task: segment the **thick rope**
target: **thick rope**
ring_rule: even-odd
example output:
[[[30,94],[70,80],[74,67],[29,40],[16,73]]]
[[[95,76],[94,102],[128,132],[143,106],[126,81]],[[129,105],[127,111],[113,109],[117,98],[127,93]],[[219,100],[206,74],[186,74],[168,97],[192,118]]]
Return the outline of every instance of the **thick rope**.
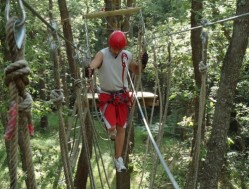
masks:
[[[62,103],[64,99],[63,91],[60,86],[59,62],[58,53],[56,44],[52,42],[51,45],[51,56],[53,60],[54,66],[54,73],[55,85],[56,89],[51,91],[50,97],[52,102],[54,103],[57,109],[58,116],[59,122],[59,137],[61,153],[64,171],[67,187],[69,189],[74,189],[73,184],[71,167],[69,161],[69,157],[67,139],[65,128],[65,125],[63,117],[62,108]],[[56,41],[57,37],[56,32],[53,33],[53,37]]]
[[[82,94],[81,95],[82,87],[82,83],[80,79],[79,79],[75,81],[76,97],[76,101],[78,112],[79,119],[81,124],[81,131],[83,139],[84,145],[84,150],[86,154],[88,166],[89,172],[90,181],[92,189],[93,188],[95,188],[95,184],[93,174],[93,172],[91,164],[91,159],[89,146],[88,144],[86,131],[85,122],[86,116],[90,116],[90,112],[88,110],[87,114],[83,114],[83,106],[82,108],[83,103]],[[86,109],[90,108],[89,107],[86,95],[84,98],[84,102],[86,106]],[[85,90],[83,94],[86,94],[86,92]]]
[[[27,178],[25,179],[26,183],[28,189],[32,189],[36,188],[35,176],[34,171],[34,167],[32,161],[32,154],[30,142],[30,138],[29,133],[30,135],[29,128],[27,127],[31,122],[31,108],[33,100],[30,94],[26,92],[25,94],[26,98],[19,104],[19,112],[20,116],[19,127],[19,145],[21,150],[23,169],[27,174]],[[24,118],[26,119],[21,119]]]
[[[125,146],[124,155],[124,163],[128,164],[127,160],[128,156],[128,152],[130,143],[130,139],[133,128],[132,119],[135,111],[136,105],[136,103],[132,103],[132,106],[129,114],[128,127],[127,137]],[[141,72],[139,72],[139,75],[135,77],[135,91],[138,91],[139,87],[141,84]],[[140,34],[138,37],[139,41],[138,39],[138,52],[141,52],[141,41],[142,37]],[[138,62],[139,68],[140,71],[142,69],[141,64],[141,62]],[[132,99],[133,97],[132,102],[134,101],[134,97],[133,95]],[[137,59],[140,61],[140,58]]]
[[[10,178],[10,188],[17,188],[17,166],[18,160],[17,156],[18,142],[19,142],[21,149],[24,171],[27,172],[27,178],[25,179],[27,188],[34,189],[36,188],[34,169],[32,159],[32,154],[30,145],[30,141],[28,129],[28,122],[31,122],[31,107],[32,99],[30,95],[25,91],[25,87],[30,83],[27,76],[30,72],[30,70],[27,66],[27,63],[24,59],[24,46],[22,42],[21,47],[17,47],[17,44],[15,36],[16,24],[19,20],[15,17],[11,17],[7,22],[6,27],[6,38],[13,63],[10,64],[5,70],[5,84],[9,86],[10,96],[10,117],[5,136],[5,139],[10,141],[9,162]],[[18,132],[19,128],[20,130],[19,134],[20,140],[18,138]],[[23,116],[19,116],[20,113]]]
[[[199,65],[199,70],[201,73],[202,82],[200,94],[199,105],[199,109],[198,126],[196,136],[195,149],[194,158],[193,156],[194,175],[194,180],[193,184],[194,188],[196,188],[198,175],[199,165],[199,158],[201,142],[201,134],[204,116],[206,100],[206,88],[207,68],[207,63],[206,65],[207,57],[207,52],[208,36],[207,32],[202,31],[201,35],[202,43],[202,60]]]
[[[179,189],[179,187],[166,163],[158,147],[152,134],[148,124],[145,118],[144,114],[142,110],[142,108],[137,96],[137,91],[136,93],[134,85],[132,79],[132,78],[129,72],[128,71],[128,76],[131,84],[132,90],[135,92],[133,93],[138,106],[138,108],[142,117],[142,119],[146,128],[148,134],[154,148],[157,154],[164,169],[170,180],[172,184],[175,189]],[[126,69],[128,69],[127,67],[126,65]]]

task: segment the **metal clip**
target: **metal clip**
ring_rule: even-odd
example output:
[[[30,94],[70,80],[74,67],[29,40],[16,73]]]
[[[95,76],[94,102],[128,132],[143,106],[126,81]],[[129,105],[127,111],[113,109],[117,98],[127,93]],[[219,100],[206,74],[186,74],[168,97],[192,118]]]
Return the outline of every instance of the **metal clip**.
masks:
[[[19,22],[16,24],[16,27],[19,27],[23,25],[26,19],[26,13],[24,9],[23,1],[21,0],[18,1],[22,14],[22,19],[17,21]],[[5,18],[7,22],[8,21],[10,17],[9,14],[10,16],[10,0],[6,0],[5,14]]]
[[[25,38],[25,28],[24,24],[26,19],[26,12],[25,12],[22,0],[19,0],[18,2],[22,13],[22,17],[21,19],[17,19],[14,24],[13,27],[14,34],[16,45],[18,49],[21,49],[22,46]],[[6,0],[5,14],[5,18],[7,22],[8,21],[10,17],[10,0]]]

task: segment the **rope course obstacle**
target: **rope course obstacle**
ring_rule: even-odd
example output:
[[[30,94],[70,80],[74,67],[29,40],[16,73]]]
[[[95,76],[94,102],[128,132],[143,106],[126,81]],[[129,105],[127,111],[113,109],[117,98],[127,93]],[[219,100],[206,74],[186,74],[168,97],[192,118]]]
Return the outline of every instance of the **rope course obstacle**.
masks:
[[[6,17],[7,21],[6,28],[6,38],[11,56],[12,62],[5,70],[5,84],[9,87],[10,95],[10,105],[9,114],[10,118],[5,136],[5,139],[9,141],[10,145],[9,157],[11,158],[9,166],[11,182],[11,188],[16,188],[17,184],[17,165],[18,161],[17,154],[18,143],[23,156],[22,160],[27,173],[27,188],[36,188],[34,169],[31,158],[32,154],[29,141],[29,129],[28,125],[32,125],[31,118],[31,107],[32,99],[25,88],[30,82],[27,77],[30,72],[28,64],[24,58],[25,26],[26,15],[23,6],[23,4],[33,12],[44,23],[52,30],[53,42],[51,42],[51,51],[55,72],[54,76],[55,82],[55,89],[51,93],[51,99],[57,108],[58,113],[61,154],[67,187],[72,189],[74,184],[72,180],[74,168],[79,155],[80,140],[83,139],[83,144],[82,148],[85,150],[88,166],[89,175],[92,188],[96,188],[91,162],[92,151],[88,139],[86,128],[87,124],[91,126],[93,137],[93,146],[102,188],[104,187],[101,169],[105,174],[105,181],[110,189],[107,172],[98,141],[99,135],[94,125],[94,120],[89,108],[93,103],[93,107],[96,108],[97,95],[93,91],[89,95],[87,88],[88,84],[93,82],[86,79],[78,78],[73,78],[76,89],[76,99],[73,109],[73,115],[77,116],[74,125],[78,125],[77,121],[79,120],[80,124],[78,135],[73,137],[73,145],[68,150],[68,143],[70,143],[70,132],[77,129],[72,127],[65,128],[65,121],[62,115],[63,92],[61,88],[59,68],[59,59],[58,48],[56,44],[59,36],[69,43],[75,48],[80,51],[73,43],[69,41],[57,31],[55,27],[46,22],[29,4],[24,1],[18,0],[22,14],[22,19],[15,17],[9,17],[10,6],[9,1],[6,1]],[[142,106],[155,106],[161,103],[160,91],[158,81],[156,81],[155,93],[138,92],[139,87],[142,89],[141,77],[135,78],[136,86],[134,84],[134,78],[129,74],[133,97],[136,102],[149,136],[148,139],[152,144],[157,156],[170,179],[174,188],[179,188],[165,161],[160,151],[160,141],[156,142],[151,133],[146,112],[142,110]],[[94,13],[84,15],[84,19],[94,19],[104,17],[135,14],[140,11],[142,26],[142,36],[145,32],[145,29],[140,8],[129,8],[124,9]],[[239,18],[243,16],[248,16],[249,12],[243,15],[239,15],[211,23],[207,23],[197,27],[173,33],[166,34],[170,36],[191,30],[210,26],[214,24],[223,22]],[[206,82],[205,49],[205,43],[203,43],[203,64],[200,65],[200,69],[203,74],[202,81]],[[204,110],[205,100],[205,82],[203,84],[199,101],[204,103],[200,105],[200,110]],[[166,119],[168,102],[166,102],[165,109],[159,112],[164,112],[160,117],[160,125],[163,125]],[[203,114],[200,115],[198,126],[198,134],[202,123]],[[85,21],[85,27],[88,49],[89,47],[87,26]],[[170,70],[171,58],[169,58],[169,66],[168,71],[169,75],[168,82],[170,82]],[[138,45],[138,51],[146,47],[141,47],[142,38]],[[156,54],[154,51],[154,62],[156,68]],[[159,93],[159,101],[156,101],[157,98],[156,93]],[[195,148],[199,149],[197,141]],[[102,165],[98,165],[99,159]],[[169,95],[170,91],[167,91],[167,96]],[[196,153],[197,160],[199,155]],[[154,184],[152,180],[151,186]],[[131,112],[134,113],[134,108]],[[131,115],[130,120],[133,120]]]
[[[142,100],[144,100],[152,95],[152,99],[155,99],[156,97],[155,95],[146,93],[148,94],[147,95],[143,94],[143,92],[138,93],[137,91],[139,87],[140,82],[136,82],[136,88],[134,84],[134,82],[131,75],[130,75],[128,70],[128,74],[132,90],[133,100],[134,101],[135,101],[137,105],[141,115],[148,134],[149,135],[148,139],[149,138],[155,150],[157,155],[159,158],[162,165],[172,184],[174,188],[178,189],[179,187],[173,176],[170,171],[165,161],[164,160],[159,148],[150,130],[150,128],[146,119],[140,103],[142,98]],[[136,9],[119,10],[104,12],[97,13],[93,14],[89,14],[84,16],[85,19],[89,18],[89,19],[102,17],[109,16],[118,15],[122,13],[123,14],[127,14],[131,12],[134,13],[137,11],[140,11],[140,15],[142,19],[142,14],[140,9],[136,7]],[[96,98],[96,94],[93,94],[91,100],[93,100]],[[144,23],[142,25],[144,30],[140,33],[144,33],[145,29],[144,27]],[[127,143],[129,143],[129,134],[128,134],[127,138]],[[141,81],[141,74],[139,79],[138,77],[138,81]],[[126,163],[126,160],[127,154],[124,155]],[[141,44],[138,48],[141,50]],[[126,65],[126,69],[128,69],[127,67]],[[128,128],[130,129],[130,125]],[[126,146],[126,150],[128,149]],[[134,102],[133,105],[135,104]],[[155,105],[154,103],[153,106]]]
[[[59,124],[59,133],[60,139],[61,153],[67,186],[69,188],[73,188],[72,175],[73,170],[70,168],[73,168],[69,161],[69,154],[75,154],[68,151],[67,147],[68,141],[68,133],[65,133],[64,122],[62,114],[62,105],[63,95],[62,91],[60,87],[60,75],[58,71],[58,55],[57,48],[55,43],[51,43],[51,51],[52,57],[54,64],[55,76],[55,89],[51,93],[51,99],[54,103],[57,108],[58,112]],[[80,123],[81,135],[84,141],[84,146],[85,154],[87,154],[89,173],[90,180],[92,188],[95,188],[95,184],[94,180],[90,161],[91,157],[85,129],[86,124],[85,123],[88,118],[90,123],[93,122],[88,115],[90,115],[88,102],[86,94],[86,90],[83,90],[82,86],[82,82],[80,78],[74,78],[75,80],[76,92],[75,112],[77,116],[79,116]],[[144,115],[140,104],[142,99],[145,104],[144,99],[153,97],[153,105],[155,105],[155,95],[150,94],[142,92],[137,94],[138,84],[135,90],[133,83],[132,77],[129,76],[132,86],[134,98],[136,100],[140,110],[151,140],[157,152],[162,163],[165,168],[167,173],[172,181],[175,188],[179,188],[178,187],[166,164],[163,159],[161,154],[155,142],[151,133]],[[140,10],[140,14],[141,12],[140,8],[131,8],[126,10],[120,10],[105,12],[95,15],[90,14],[85,16],[85,18],[94,18],[104,16],[117,15],[124,14],[122,15],[134,13]],[[12,53],[14,56],[13,60],[21,58],[22,57],[14,53],[24,49],[19,48],[23,44],[19,41],[17,47],[9,48],[13,51]],[[61,36],[57,33],[55,28],[39,17],[52,31],[53,39],[57,39],[56,35]],[[12,185],[16,185],[16,171],[14,170],[14,174],[10,176],[13,177]],[[94,150],[97,155],[98,146],[97,139],[94,142]],[[27,177],[33,179],[29,179],[29,183],[36,183],[33,175]],[[38,14],[24,1],[23,0],[24,5],[30,9],[33,13]],[[94,130],[94,134],[95,140],[97,137],[96,130]],[[10,151],[16,154],[16,146],[14,146],[15,150]],[[10,108],[15,110],[15,104]],[[19,100],[17,98],[16,100],[12,100],[12,102],[16,102]],[[99,168],[99,174],[101,180],[101,172]],[[14,116],[16,111],[11,111]],[[77,149],[79,144],[72,149]],[[109,177],[105,176],[107,181],[108,184],[108,178]],[[102,160],[103,168],[105,163]],[[24,32],[21,28],[19,32]],[[99,150],[99,156],[101,156],[101,152]],[[16,24],[16,21],[13,21],[14,25]],[[27,156],[32,158],[32,155]],[[13,26],[8,28],[14,28]],[[6,73],[10,73],[7,70]],[[75,156],[76,159],[79,156]],[[109,183],[108,185],[109,189],[110,187]],[[21,3],[23,1],[18,1]],[[20,25],[15,25],[18,27]],[[31,188],[36,188],[34,187],[32,186]],[[81,105],[84,104],[84,107]],[[8,81],[8,79],[5,80]]]
[[[32,131],[31,110],[32,98],[30,94],[27,92],[26,87],[29,83],[28,74],[29,76],[30,70],[28,64],[24,57],[25,53],[24,47],[25,39],[25,23],[26,15],[24,10],[23,5],[21,0],[19,0],[19,5],[22,15],[21,19],[15,16],[9,17],[10,7],[10,2],[6,1],[6,10],[5,14],[6,20],[6,39],[9,49],[11,56],[12,62],[5,70],[5,83],[9,88],[10,95],[10,99],[9,120],[5,135],[5,140],[9,141],[9,156],[10,188],[15,189],[18,187],[17,169],[18,163],[18,145],[19,145],[21,154],[21,158],[23,166],[23,171],[26,172],[27,176],[25,180],[27,188],[32,189],[37,188],[36,184],[33,164],[32,159],[32,154],[30,142],[30,135]]]

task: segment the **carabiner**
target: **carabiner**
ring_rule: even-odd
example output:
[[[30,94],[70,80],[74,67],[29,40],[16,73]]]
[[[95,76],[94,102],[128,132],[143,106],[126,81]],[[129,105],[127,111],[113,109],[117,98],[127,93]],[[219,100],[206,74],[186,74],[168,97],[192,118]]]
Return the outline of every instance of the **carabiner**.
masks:
[[[16,27],[19,27],[23,25],[26,19],[26,12],[25,12],[22,0],[20,0],[18,1],[22,14],[22,19],[19,21],[18,19],[18,24],[17,22]],[[7,22],[8,21],[10,17],[10,0],[6,0],[5,14],[5,18]]]
[[[8,0],[6,0],[5,14],[5,17],[6,23],[9,19],[10,5],[10,1]]]
[[[26,14],[23,4],[22,0],[19,0],[19,5],[21,9],[22,15],[22,20],[16,24],[16,27],[19,27],[23,25],[26,19]]]

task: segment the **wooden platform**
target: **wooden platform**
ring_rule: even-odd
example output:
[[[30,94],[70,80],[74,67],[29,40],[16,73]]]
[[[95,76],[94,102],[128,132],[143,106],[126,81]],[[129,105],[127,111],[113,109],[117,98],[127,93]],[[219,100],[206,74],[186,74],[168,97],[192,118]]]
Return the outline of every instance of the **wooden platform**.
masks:
[[[142,107],[144,104],[145,102],[145,106],[148,107],[153,106],[153,102],[155,97],[155,101],[154,106],[159,106],[159,103],[158,96],[150,92],[137,92],[137,96]],[[88,92],[87,97],[89,101],[89,104],[91,107],[92,103],[93,97],[97,103],[98,99],[98,94],[96,93],[94,94],[94,98],[93,96],[90,92],[89,94]],[[130,93],[132,94],[131,91]],[[143,102],[144,100],[144,103]]]

